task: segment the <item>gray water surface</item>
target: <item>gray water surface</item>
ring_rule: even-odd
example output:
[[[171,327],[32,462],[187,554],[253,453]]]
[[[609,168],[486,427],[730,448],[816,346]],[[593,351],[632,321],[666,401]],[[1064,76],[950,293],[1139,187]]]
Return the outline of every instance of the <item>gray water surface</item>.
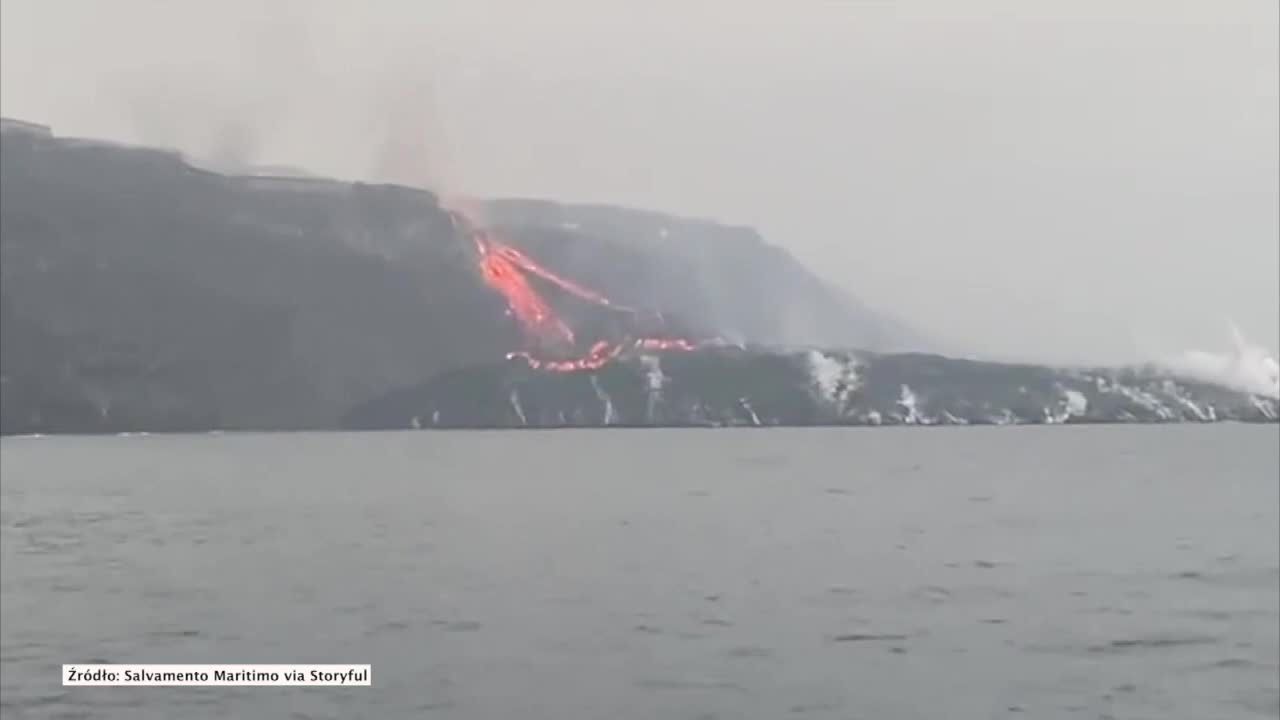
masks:
[[[788,718],[1275,718],[1280,712],[1280,432],[1275,425],[861,430],[584,431],[238,435],[4,439],[0,445],[0,711],[7,718]],[[87,663],[372,663],[373,688],[62,688],[60,664]]]

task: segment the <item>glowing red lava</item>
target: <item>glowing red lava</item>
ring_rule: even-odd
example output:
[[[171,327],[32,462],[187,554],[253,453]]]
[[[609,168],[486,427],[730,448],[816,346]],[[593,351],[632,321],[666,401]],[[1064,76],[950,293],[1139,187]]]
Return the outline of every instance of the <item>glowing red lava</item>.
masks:
[[[574,333],[555,313],[549,305],[531,285],[517,266],[508,258],[507,247],[493,242],[482,232],[476,231],[473,236],[477,249],[481,274],[486,283],[505,298],[510,312],[525,331],[529,341],[572,347],[575,341]]]
[[[507,354],[508,359],[522,358],[533,369],[556,372],[596,371],[629,349],[644,351],[692,351],[699,344],[681,337],[653,337],[629,338],[620,342],[597,340],[582,355],[575,333],[531,283],[525,273],[532,275],[579,299],[616,312],[638,314],[634,308],[616,304],[604,295],[564,278],[544,267],[522,252],[504,242],[491,230],[482,229],[475,219],[475,210],[454,204],[454,217],[475,243],[480,274],[487,286],[505,298],[509,313],[524,331],[526,349]],[[653,313],[660,320],[662,315]]]

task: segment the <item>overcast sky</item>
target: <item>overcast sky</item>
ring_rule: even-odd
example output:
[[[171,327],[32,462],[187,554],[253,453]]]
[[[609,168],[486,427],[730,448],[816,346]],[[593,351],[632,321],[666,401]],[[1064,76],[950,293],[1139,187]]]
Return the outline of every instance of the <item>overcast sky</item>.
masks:
[[[311,0],[283,1],[1,0],[0,112],[53,125],[56,132],[166,145],[206,157],[304,167],[324,174],[431,185],[452,192],[617,203],[752,225],[825,277],[952,345],[979,354],[1064,362],[1129,360],[1195,347],[1226,348],[1228,320],[1273,351],[1280,343],[1280,11],[1275,0],[1028,1],[610,0]]]

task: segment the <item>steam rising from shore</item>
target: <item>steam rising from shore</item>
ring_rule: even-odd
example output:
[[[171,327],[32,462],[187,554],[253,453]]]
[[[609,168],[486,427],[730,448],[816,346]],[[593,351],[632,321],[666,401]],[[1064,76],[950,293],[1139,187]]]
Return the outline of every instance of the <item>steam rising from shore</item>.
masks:
[[[1249,343],[1233,323],[1231,330],[1234,347],[1231,352],[1216,352],[1197,350],[1190,350],[1156,363],[1171,372],[1194,379],[1273,398],[1280,398],[1280,364],[1275,356],[1263,348]]]

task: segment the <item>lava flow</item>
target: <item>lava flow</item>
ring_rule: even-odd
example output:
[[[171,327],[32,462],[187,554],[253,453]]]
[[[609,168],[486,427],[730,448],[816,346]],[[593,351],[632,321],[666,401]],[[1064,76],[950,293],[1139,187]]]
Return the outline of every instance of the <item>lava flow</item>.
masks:
[[[681,337],[631,337],[626,335],[620,340],[596,340],[583,352],[575,333],[537,289],[529,276],[533,276],[578,299],[607,310],[633,317],[641,315],[636,309],[614,303],[606,296],[562,277],[541,265],[522,252],[502,241],[492,230],[482,229],[474,219],[475,213],[455,205],[452,213],[456,221],[475,244],[480,274],[486,285],[505,299],[509,315],[515,319],[525,335],[525,349],[508,353],[508,359],[521,358],[533,369],[555,372],[591,371],[602,367],[630,349],[645,351],[692,351],[699,344]],[[661,322],[661,314],[651,313]]]
[[[472,236],[476,244],[481,274],[486,283],[505,298],[510,312],[524,330],[529,341],[558,345],[573,346],[575,339],[573,332],[555,313],[549,305],[530,284],[519,268],[512,260],[507,247],[495,242],[481,231],[475,231]]]

